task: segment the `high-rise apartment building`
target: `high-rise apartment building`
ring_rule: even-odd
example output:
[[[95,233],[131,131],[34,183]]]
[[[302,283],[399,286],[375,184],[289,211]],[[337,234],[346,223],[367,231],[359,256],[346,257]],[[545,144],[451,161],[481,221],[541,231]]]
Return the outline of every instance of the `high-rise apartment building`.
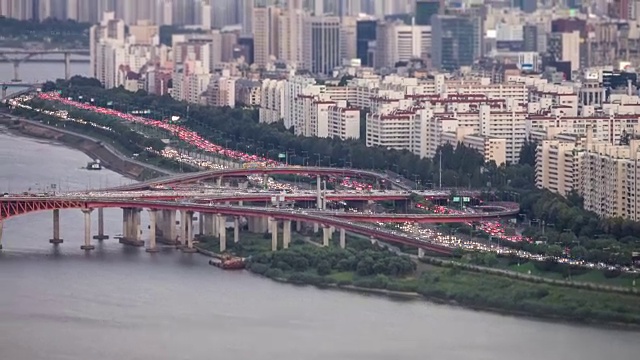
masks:
[[[271,58],[277,56],[279,51],[279,33],[278,29],[280,22],[281,9],[273,6],[255,7],[253,12],[254,44],[254,64],[264,67],[271,62]]]
[[[431,25],[431,20],[433,16],[439,13],[444,10],[444,0],[415,0],[415,23],[418,25]]]

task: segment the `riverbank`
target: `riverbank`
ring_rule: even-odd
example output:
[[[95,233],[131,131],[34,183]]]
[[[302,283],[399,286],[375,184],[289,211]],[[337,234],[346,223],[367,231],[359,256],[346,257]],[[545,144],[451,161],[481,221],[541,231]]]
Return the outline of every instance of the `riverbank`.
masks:
[[[405,300],[420,300],[501,314],[604,327],[636,330],[640,329],[640,311],[637,307],[638,300],[637,295],[609,293],[590,289],[563,286],[552,283],[540,283],[506,277],[501,274],[487,274],[463,268],[455,268],[436,262],[426,264],[421,262],[412,272],[394,273],[395,262],[403,257],[384,255],[382,249],[372,250],[367,241],[358,242],[351,239],[346,243],[359,248],[342,250],[335,247],[326,248],[313,246],[301,241],[294,241],[289,249],[272,253],[269,248],[269,242],[260,235],[248,234],[241,236],[240,244],[228,244],[227,250],[232,254],[237,248],[243,256],[249,258],[247,267],[250,272],[275,281],[299,286],[308,285],[320,288],[360,293]],[[199,251],[208,256],[221,256],[215,251],[219,245],[215,239],[203,239],[199,246]],[[367,266],[367,257],[374,260]],[[366,252],[367,256],[359,256]]]
[[[99,159],[104,167],[134,180],[141,181],[172,174],[171,171],[130,159],[112,146],[106,144],[101,140],[96,139],[89,136],[43,124],[39,122],[11,115],[5,113],[0,115],[0,125],[6,126],[9,132],[21,136],[54,141],[82,152],[94,159]]]

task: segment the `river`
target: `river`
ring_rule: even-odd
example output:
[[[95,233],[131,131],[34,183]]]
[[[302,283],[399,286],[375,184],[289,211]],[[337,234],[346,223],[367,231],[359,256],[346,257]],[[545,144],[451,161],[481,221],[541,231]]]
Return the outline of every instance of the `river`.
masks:
[[[112,239],[106,240],[89,253],[80,250],[83,235],[82,214],[76,210],[61,211],[61,234],[65,242],[56,249],[47,242],[52,234],[50,212],[32,214],[9,219],[4,223],[3,250],[0,255],[0,359],[62,360],[155,359],[213,359],[217,358],[293,360],[304,359],[388,359],[514,360],[565,359],[598,360],[609,358],[620,360],[638,359],[640,351],[639,333],[602,329],[499,315],[419,301],[405,302],[378,297],[276,283],[245,272],[225,272],[207,265],[207,258],[196,254],[184,254],[168,248],[156,254],[147,254],[144,249],[124,247]],[[61,190],[75,190],[128,183],[127,179],[108,170],[90,171],[81,169],[90,159],[82,153],[56,144],[0,133],[0,192],[44,189],[54,184]],[[105,209],[105,229],[110,236],[121,232],[121,211]],[[36,64],[44,67],[57,64]]]

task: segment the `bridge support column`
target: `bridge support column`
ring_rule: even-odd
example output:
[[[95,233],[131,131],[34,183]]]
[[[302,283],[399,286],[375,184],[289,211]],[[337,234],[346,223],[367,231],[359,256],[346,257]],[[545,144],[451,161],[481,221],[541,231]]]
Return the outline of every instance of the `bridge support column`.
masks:
[[[13,63],[14,77],[12,81],[16,82],[20,82],[19,69],[21,60],[14,60]]]
[[[206,235],[213,236],[217,235],[216,234],[217,228],[215,215],[208,213],[206,214],[205,215],[205,231]]]
[[[1,96],[2,94],[2,99],[6,98],[7,96],[7,91],[8,87],[6,86],[2,86],[2,91]]]
[[[86,251],[96,249],[94,248],[96,247],[91,244],[91,213],[94,209],[82,209],[81,211],[83,212],[84,216],[84,224],[85,228],[84,235],[84,245],[81,246],[81,249]]]
[[[194,253],[198,251],[194,248],[193,239],[193,212],[189,211],[186,211],[185,234],[185,244],[187,245],[182,248],[183,252],[190,253]]]
[[[316,206],[318,209],[322,209],[323,207],[322,203],[321,186],[321,179],[320,175],[317,175],[316,180],[317,203]]]
[[[296,232],[301,232],[302,230],[302,221],[298,221],[300,220],[296,221]]]
[[[221,177],[218,177],[217,180],[217,187],[222,187],[223,179],[222,175]]]
[[[318,223],[314,223],[313,226],[313,232],[316,233],[319,231],[319,225]]]
[[[187,212],[184,210],[180,210],[180,227],[179,240],[176,241],[176,246],[179,248],[186,245],[187,233]]]
[[[219,239],[220,251],[221,253],[225,251],[226,251],[226,217],[218,213],[217,218],[219,225]]]
[[[267,173],[263,174],[263,185],[264,189],[267,189],[268,187],[268,181],[269,177]]]
[[[198,226],[199,224],[199,235],[205,235],[205,225],[204,227],[205,218],[203,213],[199,213]]]
[[[240,217],[236,216],[234,218],[234,243],[238,243],[239,241],[240,226],[239,225],[239,218]]]
[[[323,231],[323,246],[328,247],[330,244],[330,236],[331,238],[330,230],[328,226],[323,225],[322,227]]]
[[[2,242],[3,226],[3,222],[4,221],[0,220],[0,249],[1,251],[3,247],[2,246]]]
[[[98,235],[93,236],[93,240],[94,239],[101,241],[109,238],[109,236],[105,235],[104,232],[104,209],[102,208],[98,208]]]
[[[159,227],[162,231],[162,235],[161,242],[168,245],[175,245],[177,236],[176,231],[176,210],[162,210],[162,220]]]
[[[277,251],[278,239],[278,222],[277,220],[273,218],[269,218],[269,226],[271,230],[272,240],[272,251]]]
[[[284,220],[283,223],[283,249],[287,249],[288,248],[291,241],[291,220]]]
[[[243,206],[243,201],[241,200],[239,201],[238,202],[238,206]]]
[[[378,242],[377,241],[375,237],[373,236],[371,236],[370,239],[371,244],[374,245]]]
[[[69,53],[64,53],[65,72],[65,80],[69,80],[71,76],[70,75],[70,71],[71,65],[70,67],[71,54]]]
[[[54,209],[53,212],[53,238],[49,240],[50,243],[56,245],[63,243],[63,239],[60,238],[60,210],[58,209]]]
[[[146,247],[146,252],[150,252],[150,253],[159,251],[156,244],[156,232],[157,214],[157,210],[153,209],[148,209],[150,224],[149,239],[149,243],[147,249]]]
[[[423,258],[425,256],[425,252],[423,248],[418,248],[418,258]]]
[[[341,228],[340,231],[340,247],[343,249],[347,248],[346,247],[346,233],[345,229]]]

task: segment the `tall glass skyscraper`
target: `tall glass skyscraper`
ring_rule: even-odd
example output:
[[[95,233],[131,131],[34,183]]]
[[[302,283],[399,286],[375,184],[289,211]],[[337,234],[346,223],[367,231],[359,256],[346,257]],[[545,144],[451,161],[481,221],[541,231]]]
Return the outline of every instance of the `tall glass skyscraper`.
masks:
[[[457,70],[462,66],[469,66],[474,63],[477,43],[476,38],[478,37],[476,25],[473,18],[466,16],[442,15],[436,15],[432,17],[432,65],[437,69],[449,71],[453,71]]]

